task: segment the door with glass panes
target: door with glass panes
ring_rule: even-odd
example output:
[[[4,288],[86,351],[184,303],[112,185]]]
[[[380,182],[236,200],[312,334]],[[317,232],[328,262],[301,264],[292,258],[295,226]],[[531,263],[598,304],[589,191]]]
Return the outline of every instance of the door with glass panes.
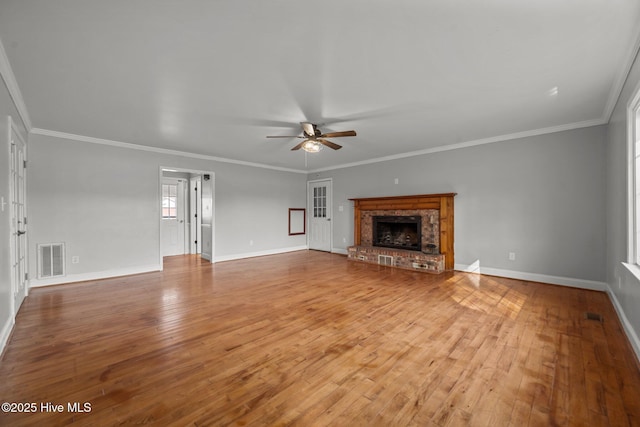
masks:
[[[11,216],[11,242],[10,240],[13,299],[13,316],[16,315],[23,301],[28,293],[27,256],[27,235],[26,192],[26,175],[27,149],[25,140],[13,121],[9,118],[9,132],[11,160],[10,171],[11,190],[10,194]]]
[[[161,224],[162,256],[169,256],[185,254],[185,209],[186,203],[185,199],[186,193],[186,180],[171,178],[163,178],[162,187],[162,213]]]
[[[331,180],[326,180],[322,181],[309,182],[309,249],[331,252],[331,218],[332,214],[331,201]]]

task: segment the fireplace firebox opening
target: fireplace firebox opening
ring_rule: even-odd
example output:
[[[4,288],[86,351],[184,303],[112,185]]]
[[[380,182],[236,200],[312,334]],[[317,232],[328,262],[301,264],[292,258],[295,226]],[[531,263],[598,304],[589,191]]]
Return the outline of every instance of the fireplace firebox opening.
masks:
[[[421,224],[422,218],[419,216],[372,216],[373,237],[372,241],[374,246],[420,251],[422,247],[422,235],[421,237],[422,228]]]

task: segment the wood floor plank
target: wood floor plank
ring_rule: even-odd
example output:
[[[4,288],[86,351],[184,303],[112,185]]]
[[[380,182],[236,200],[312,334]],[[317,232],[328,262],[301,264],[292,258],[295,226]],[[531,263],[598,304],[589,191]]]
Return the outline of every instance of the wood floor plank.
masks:
[[[640,368],[606,293],[465,273],[427,274],[347,261],[345,256],[311,251],[298,252],[213,264],[192,256],[166,257],[162,272],[33,289],[18,314],[15,328],[0,363],[0,397],[1,401],[64,404],[65,412],[0,413],[0,425],[213,425],[488,426],[501,425],[632,426],[640,424]],[[91,413],[70,413],[67,403],[90,402]],[[603,321],[587,320],[586,312],[601,314]]]

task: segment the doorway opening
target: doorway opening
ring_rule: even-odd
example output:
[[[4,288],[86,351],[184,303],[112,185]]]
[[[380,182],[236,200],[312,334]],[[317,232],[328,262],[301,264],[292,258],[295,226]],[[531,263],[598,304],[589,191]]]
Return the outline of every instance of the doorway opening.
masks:
[[[160,196],[159,201],[160,209],[160,265],[163,264],[164,257],[169,256],[192,254],[210,262],[214,262],[214,173],[210,171],[195,170],[172,167],[160,167]]]

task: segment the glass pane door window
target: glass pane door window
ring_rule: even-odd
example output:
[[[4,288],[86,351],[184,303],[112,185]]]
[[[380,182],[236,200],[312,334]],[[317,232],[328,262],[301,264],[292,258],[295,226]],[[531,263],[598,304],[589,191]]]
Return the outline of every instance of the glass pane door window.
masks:
[[[327,200],[326,187],[313,187],[313,214],[314,218],[327,218]]]
[[[162,218],[177,218],[177,184],[162,184]]]

